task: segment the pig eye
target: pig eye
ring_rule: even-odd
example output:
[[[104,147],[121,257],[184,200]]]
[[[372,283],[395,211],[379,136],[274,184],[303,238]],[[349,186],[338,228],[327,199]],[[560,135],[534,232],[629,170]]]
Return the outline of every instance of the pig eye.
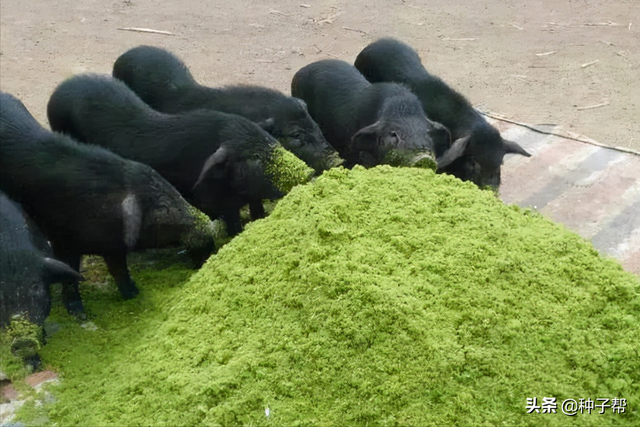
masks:
[[[400,139],[398,135],[395,131],[391,131],[390,134],[390,135],[393,139],[394,137],[396,141],[395,141],[396,143],[399,142]]]

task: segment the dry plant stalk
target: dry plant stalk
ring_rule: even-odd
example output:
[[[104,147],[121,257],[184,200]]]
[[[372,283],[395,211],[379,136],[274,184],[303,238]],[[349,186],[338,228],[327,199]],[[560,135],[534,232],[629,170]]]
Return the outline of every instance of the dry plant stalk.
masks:
[[[174,35],[172,32],[160,30],[151,29],[147,28],[129,27],[120,27],[122,28],[118,28],[118,30],[129,31],[137,32],[150,33],[157,34],[170,35]]]
[[[589,66],[593,65],[598,62],[599,62],[599,60],[596,60],[589,62],[581,65],[581,68],[585,68]]]
[[[601,107],[609,105],[610,103],[609,101],[605,101],[603,102],[598,104],[587,106],[581,107],[577,107],[577,110],[587,110]]]

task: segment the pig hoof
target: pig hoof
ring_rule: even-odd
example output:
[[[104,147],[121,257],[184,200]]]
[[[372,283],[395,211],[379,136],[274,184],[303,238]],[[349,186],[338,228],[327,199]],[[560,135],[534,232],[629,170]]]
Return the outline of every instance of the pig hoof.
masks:
[[[85,312],[83,311],[79,312],[74,312],[69,314],[72,314],[79,322],[83,322],[87,320],[88,318]]]
[[[120,292],[123,298],[123,299],[127,300],[135,298],[139,293],[139,289],[137,288],[133,282],[132,282],[126,286],[124,286],[120,287]]]
[[[65,306],[69,314],[75,317],[79,320],[86,320],[86,316],[82,302],[83,301],[71,301],[65,303]]]

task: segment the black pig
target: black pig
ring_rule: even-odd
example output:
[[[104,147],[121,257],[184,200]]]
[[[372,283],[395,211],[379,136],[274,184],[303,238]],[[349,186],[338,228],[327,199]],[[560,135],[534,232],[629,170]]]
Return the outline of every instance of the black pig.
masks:
[[[138,294],[138,290],[128,271],[126,255],[132,250],[184,245],[199,266],[214,250],[213,234],[206,216],[187,203],[171,185],[149,166],[125,159],[101,147],[79,144],[68,137],[45,129],[33,117],[18,99],[7,93],[0,93],[0,189],[23,207],[50,241],[55,258],[66,263],[75,270],[79,270],[81,254],[93,254],[102,256],[123,297],[132,298]],[[63,302],[70,313],[82,316],[84,312],[77,281],[63,282]]]
[[[179,113],[203,108],[242,116],[257,123],[278,140],[283,146],[305,162],[319,173],[342,163],[336,151],[328,144],[318,126],[311,118],[303,101],[285,95],[275,90],[259,86],[239,85],[215,88],[198,84],[183,61],[171,52],[157,47],[143,45],[131,49],[120,56],[114,64],[112,75],[126,83],[140,98],[156,110],[167,113]]]
[[[482,187],[490,186],[497,190],[500,184],[500,171],[504,155],[510,153],[531,156],[521,146],[514,142],[503,139],[498,130],[491,126],[481,114],[475,110],[467,100],[438,77],[427,72],[418,55],[409,45],[391,38],[383,38],[365,47],[356,58],[355,66],[370,82],[395,82],[407,84],[419,98],[428,117],[442,124],[449,129],[454,142],[447,156],[442,153],[437,153],[439,160],[439,171],[449,173],[462,179],[471,181]]]
[[[49,100],[47,112],[52,129],[69,135],[82,142],[103,146],[126,158],[144,163],[154,168],[196,207],[212,217],[222,216],[227,223],[229,235],[234,235],[241,231],[239,209],[248,202],[252,203],[252,213],[262,208],[261,199],[277,199],[283,196],[282,186],[269,168],[276,155],[284,150],[276,140],[256,124],[240,116],[202,109],[179,114],[165,114],[152,109],[121,81],[106,75],[84,74],[74,76],[59,85]],[[308,180],[314,171],[309,169]]]
[[[312,117],[319,125],[326,138],[338,151],[349,167],[358,164],[369,167],[384,163],[395,164],[389,159],[396,158],[403,159],[402,165],[408,165],[423,152],[434,153],[438,145],[448,144],[448,133],[444,127],[427,119],[418,99],[407,87],[394,83],[371,84],[352,65],[340,60],[327,59],[315,62],[302,68],[294,75],[291,87],[292,95],[305,101]]]
[[[10,200],[4,193],[0,192],[0,327],[9,328],[14,316],[42,327],[50,312],[51,306],[50,284],[62,281],[81,281],[82,276],[67,265],[53,258],[53,253],[44,236],[33,221],[28,216],[19,205]],[[40,343],[44,343],[44,333],[41,329],[39,343],[32,342],[33,337],[17,337],[11,346],[21,347],[22,357],[36,368],[40,359],[37,352]]]

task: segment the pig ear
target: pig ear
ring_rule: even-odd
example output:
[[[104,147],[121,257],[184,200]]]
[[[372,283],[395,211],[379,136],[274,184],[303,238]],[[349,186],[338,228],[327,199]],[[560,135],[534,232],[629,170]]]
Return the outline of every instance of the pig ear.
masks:
[[[60,261],[48,257],[44,259],[45,269],[45,273],[48,279],[55,282],[64,281],[84,281],[85,278],[66,264]]]
[[[466,149],[471,136],[469,135],[462,138],[457,139],[445,152],[441,157],[437,159],[437,168],[439,169],[443,168],[447,166],[457,159],[464,155]]]
[[[209,157],[205,162],[200,173],[199,177],[197,181],[191,189],[194,189],[201,184],[201,183],[208,174],[212,172],[218,172],[217,175],[224,172],[224,166],[227,160],[228,156],[228,151],[225,147],[221,147]]]
[[[514,154],[519,154],[524,156],[529,157],[532,155],[525,150],[520,146],[520,145],[515,142],[503,139],[503,143],[505,148],[505,154],[511,153]]]
[[[376,141],[380,125],[380,121],[374,123],[359,130],[352,138],[352,143],[353,147],[357,150],[361,150],[371,147],[371,140]]]
[[[265,120],[257,123],[262,129],[269,133],[273,131],[274,124],[274,120],[273,118],[269,118]]]

